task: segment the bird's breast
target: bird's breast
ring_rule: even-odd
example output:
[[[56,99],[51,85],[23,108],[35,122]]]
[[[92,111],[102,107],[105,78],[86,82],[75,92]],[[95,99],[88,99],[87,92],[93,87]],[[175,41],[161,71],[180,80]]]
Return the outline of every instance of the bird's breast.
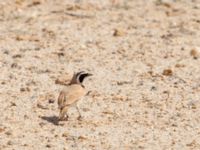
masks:
[[[81,85],[75,84],[74,85],[70,85],[64,88],[61,92],[63,99],[61,103],[63,103],[60,105],[64,106],[62,105],[70,105],[76,102],[83,97],[86,93],[85,87],[84,89]]]

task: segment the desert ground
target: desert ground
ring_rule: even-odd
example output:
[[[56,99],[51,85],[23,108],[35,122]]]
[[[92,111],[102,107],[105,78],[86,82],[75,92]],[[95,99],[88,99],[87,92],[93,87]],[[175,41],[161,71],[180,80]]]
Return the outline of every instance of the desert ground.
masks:
[[[101,0],[97,1],[91,0],[0,0],[0,132],[0,150],[119,150],[200,150],[200,0]],[[77,119],[78,114],[74,106],[68,110],[69,120],[58,122],[59,111],[57,104],[58,93],[68,84],[74,72],[83,71],[94,74],[82,83],[89,92],[78,104],[82,117],[81,121]]]

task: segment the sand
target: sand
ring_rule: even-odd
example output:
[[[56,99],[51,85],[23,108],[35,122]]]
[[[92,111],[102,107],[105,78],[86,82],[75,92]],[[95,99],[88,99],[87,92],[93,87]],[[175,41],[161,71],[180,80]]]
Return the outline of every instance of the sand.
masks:
[[[153,150],[165,150],[169,149],[179,150],[200,149],[200,37],[200,0],[194,0],[123,0],[110,1],[106,0],[97,1],[89,0],[76,1],[66,0],[5,0],[0,0],[0,7],[0,88],[0,150],[43,150],[47,149],[56,150],[132,150],[136,149]],[[67,122],[57,122],[58,117],[57,98],[61,89],[68,83],[73,73],[82,70],[95,74],[83,82],[89,92],[78,104],[83,120],[77,120],[78,113],[73,106],[68,110],[69,118]]]

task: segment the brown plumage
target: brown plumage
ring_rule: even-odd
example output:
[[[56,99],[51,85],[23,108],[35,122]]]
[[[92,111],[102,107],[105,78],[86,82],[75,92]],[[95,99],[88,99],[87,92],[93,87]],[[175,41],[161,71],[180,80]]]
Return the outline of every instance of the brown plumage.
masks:
[[[79,113],[79,117],[81,117],[80,113],[76,104],[87,92],[85,88],[82,84],[83,81],[85,77],[91,76],[93,74],[86,73],[82,71],[83,72],[79,72],[73,75],[72,79],[69,85],[65,86],[63,90],[60,93],[58,99],[58,108],[60,109],[59,120],[66,120],[68,119],[67,112],[68,108],[73,105],[76,105],[76,107]]]

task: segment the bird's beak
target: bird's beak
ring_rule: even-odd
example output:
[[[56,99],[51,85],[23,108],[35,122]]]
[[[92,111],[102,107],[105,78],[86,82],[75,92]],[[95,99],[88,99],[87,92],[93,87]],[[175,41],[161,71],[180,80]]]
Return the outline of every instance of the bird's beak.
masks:
[[[87,73],[87,76],[93,76],[93,74],[89,73]]]

